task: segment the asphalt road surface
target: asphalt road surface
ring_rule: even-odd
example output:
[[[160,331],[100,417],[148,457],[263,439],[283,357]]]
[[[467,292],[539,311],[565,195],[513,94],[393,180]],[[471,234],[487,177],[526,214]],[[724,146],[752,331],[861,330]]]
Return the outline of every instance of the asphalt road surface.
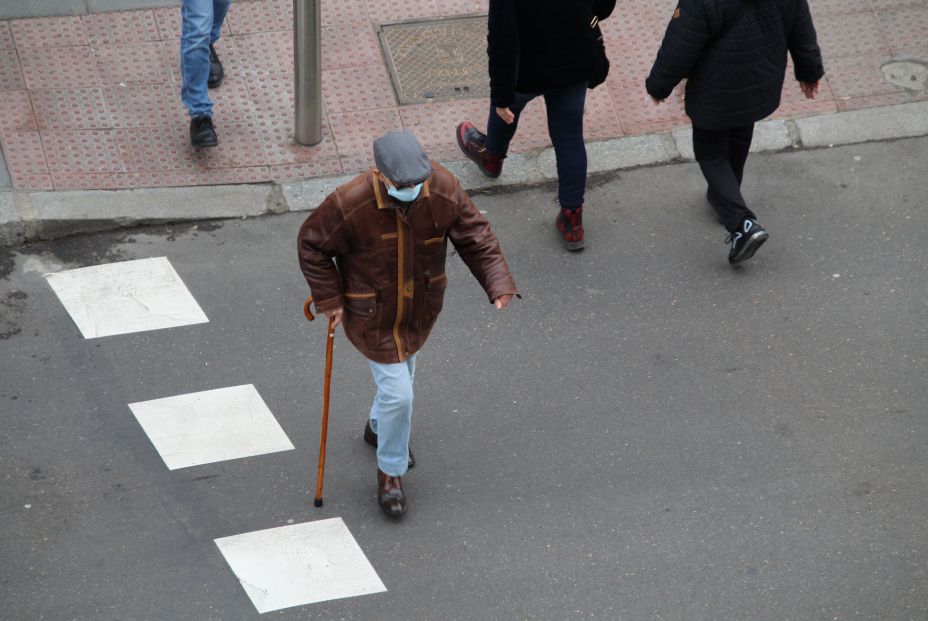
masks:
[[[382,516],[375,502],[375,458],[360,436],[374,390],[366,363],[339,332],[336,346],[324,508],[313,508],[325,338],[323,322],[307,323],[300,310],[308,291],[296,264],[295,235],[305,214],[134,230],[40,243],[0,254],[0,618],[12,621],[309,619],[920,620],[928,619],[928,277],[926,273],[928,138],[750,158],[744,192],[772,237],[753,260],[729,267],[723,231],[709,212],[697,166],[685,163],[592,178],[585,211],[588,247],[579,255],[562,252],[554,231],[554,188],[542,187],[474,197],[493,223],[524,297],[503,312],[494,310],[457,256],[449,258],[445,311],[419,360],[412,444],[419,463],[405,479],[411,512],[398,524]],[[387,590],[260,613],[214,540],[339,517]],[[240,385],[253,385],[294,448],[170,470],[128,405],[150,400]],[[149,257],[167,257],[209,322],[86,340],[42,274]]]

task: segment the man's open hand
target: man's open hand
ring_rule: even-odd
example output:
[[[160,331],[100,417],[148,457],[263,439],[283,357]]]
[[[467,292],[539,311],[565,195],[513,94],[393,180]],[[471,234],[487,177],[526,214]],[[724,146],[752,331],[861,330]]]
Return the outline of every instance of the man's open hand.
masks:
[[[816,95],[819,91],[819,81],[812,83],[799,81],[800,88],[807,99],[814,99]]]

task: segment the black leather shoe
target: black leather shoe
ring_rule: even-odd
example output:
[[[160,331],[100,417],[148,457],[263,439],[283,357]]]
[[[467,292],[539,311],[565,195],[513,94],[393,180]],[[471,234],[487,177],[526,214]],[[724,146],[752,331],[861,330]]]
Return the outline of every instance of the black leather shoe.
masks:
[[[385,514],[392,518],[398,518],[403,516],[407,510],[407,503],[405,494],[402,485],[402,481],[401,477],[393,477],[385,474],[378,468],[377,472],[378,486],[378,503]]]
[[[214,48],[213,44],[209,44],[209,58],[210,64],[207,84],[208,88],[216,88],[220,86],[224,77],[224,72],[222,64]]]
[[[210,116],[196,116],[191,120],[190,127],[190,137],[191,145],[195,148],[201,148],[216,147],[218,144],[218,139]]]
[[[365,426],[363,437],[366,443],[375,448],[378,446],[378,441],[377,434],[372,430],[369,419]],[[408,468],[413,468],[417,464],[410,447],[409,451]]]

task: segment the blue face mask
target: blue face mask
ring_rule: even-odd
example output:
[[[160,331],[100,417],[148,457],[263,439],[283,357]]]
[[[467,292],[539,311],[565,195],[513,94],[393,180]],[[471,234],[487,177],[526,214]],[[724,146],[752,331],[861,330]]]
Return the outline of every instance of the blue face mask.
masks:
[[[414,186],[400,189],[390,186],[387,189],[387,193],[392,197],[401,202],[413,202],[419,195],[424,183],[420,183]]]

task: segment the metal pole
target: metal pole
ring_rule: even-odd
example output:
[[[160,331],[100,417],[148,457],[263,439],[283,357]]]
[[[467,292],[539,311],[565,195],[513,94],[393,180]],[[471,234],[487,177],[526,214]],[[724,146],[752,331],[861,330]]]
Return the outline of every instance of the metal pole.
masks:
[[[315,145],[322,141],[321,39],[321,0],[294,0],[294,57],[295,137],[296,142],[303,145]]]

